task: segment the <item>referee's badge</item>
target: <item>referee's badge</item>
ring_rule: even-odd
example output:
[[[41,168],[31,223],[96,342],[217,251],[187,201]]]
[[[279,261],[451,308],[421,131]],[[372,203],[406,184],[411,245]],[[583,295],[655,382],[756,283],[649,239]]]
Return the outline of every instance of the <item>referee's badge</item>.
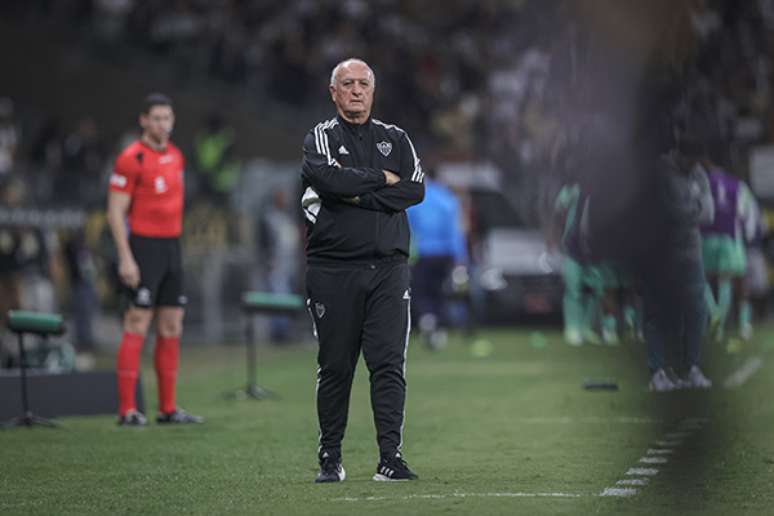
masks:
[[[324,305],[324,304],[317,302],[315,304],[315,311],[317,315],[320,320],[324,316],[326,309]]]
[[[389,156],[391,152],[392,148],[392,144],[391,143],[386,141],[383,141],[376,144],[377,148],[381,154],[385,157]]]

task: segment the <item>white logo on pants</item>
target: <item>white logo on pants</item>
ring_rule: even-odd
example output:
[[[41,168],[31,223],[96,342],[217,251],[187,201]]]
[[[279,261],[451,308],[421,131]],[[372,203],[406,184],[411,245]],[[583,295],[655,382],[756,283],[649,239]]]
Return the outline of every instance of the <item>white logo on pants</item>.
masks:
[[[141,305],[151,305],[151,294],[148,288],[143,287],[137,291],[136,300],[136,304]]]

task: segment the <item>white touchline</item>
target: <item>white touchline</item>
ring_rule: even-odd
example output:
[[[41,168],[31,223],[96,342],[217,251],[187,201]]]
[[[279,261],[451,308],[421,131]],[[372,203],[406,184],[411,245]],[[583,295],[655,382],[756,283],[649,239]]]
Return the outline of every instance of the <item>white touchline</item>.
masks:
[[[680,431],[665,434],[666,439],[659,440],[654,443],[662,448],[648,448],[645,455],[639,459],[638,463],[651,464],[666,464],[669,460],[666,456],[674,453],[673,448],[678,446],[682,443],[682,439],[691,435],[693,431],[698,431],[708,419],[704,418],[687,418],[679,423],[677,427]],[[627,487],[607,487],[598,496],[609,497],[629,497],[638,494],[638,489]],[[625,473],[627,476],[648,477],[655,476],[660,471],[656,468],[640,468],[629,468]],[[646,486],[648,478],[627,478],[616,481],[616,486]]]
[[[678,446],[682,444],[682,440],[659,440],[654,443],[655,444],[660,447],[669,448]]]
[[[577,493],[547,492],[539,492],[535,493],[523,492],[502,492],[480,493],[465,493],[456,492],[444,494],[415,494],[393,497],[384,496],[350,497],[334,498],[329,501],[345,501],[349,502],[370,501],[400,500],[423,499],[467,498],[468,497],[493,497],[516,498],[578,498],[586,495]]]
[[[640,464],[641,463],[652,464],[664,464],[668,462],[668,459],[664,457],[652,457],[646,456],[639,459]]]
[[[651,455],[661,455],[672,454],[674,450],[668,449],[651,449],[649,448],[646,453],[646,454]]]
[[[626,475],[633,476],[637,476],[641,475],[648,476],[655,476],[660,471],[656,468],[640,468],[631,468],[627,470]]]
[[[760,369],[763,364],[763,360],[759,357],[749,357],[742,366],[728,377],[724,382],[724,389],[731,389],[739,387],[745,383]]]
[[[603,492],[599,495],[604,497],[608,496],[623,497],[628,497],[633,496],[637,494],[638,490],[634,488],[605,488]]]
[[[645,486],[648,482],[648,478],[635,478],[631,479],[622,479],[617,481],[615,485],[628,485]]]

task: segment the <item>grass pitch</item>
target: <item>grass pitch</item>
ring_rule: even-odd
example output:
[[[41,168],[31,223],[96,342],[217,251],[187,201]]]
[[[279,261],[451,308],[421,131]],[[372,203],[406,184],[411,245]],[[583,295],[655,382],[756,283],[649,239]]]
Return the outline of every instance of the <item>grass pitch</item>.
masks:
[[[316,472],[315,351],[309,348],[260,349],[259,383],[281,394],[282,400],[224,401],[221,394],[242,384],[244,355],[241,346],[184,349],[178,399],[182,407],[208,418],[204,426],[117,428],[113,417],[64,418],[64,430],[22,429],[0,431],[0,514],[354,514],[756,514],[774,512],[774,404],[770,401],[774,386],[770,356],[774,327],[761,328],[756,340],[732,355],[717,346],[708,348],[710,374],[717,386],[710,392],[682,392],[669,395],[648,394],[642,345],[567,347],[556,332],[536,334],[526,330],[482,331],[479,336],[492,342],[491,355],[474,358],[469,341],[454,335],[447,349],[432,354],[413,339],[408,358],[408,393],[404,453],[421,480],[408,483],[373,483],[377,454],[366,370],[362,361],[358,367],[343,450],[347,481],[332,486],[312,483]],[[688,417],[708,418],[705,426],[672,451],[666,464],[642,464],[638,460]],[[660,470],[633,497],[599,497],[602,491],[629,477],[625,472],[634,467],[655,467]],[[723,389],[722,381],[752,357],[763,358],[763,367],[738,389]],[[619,391],[583,391],[581,385],[587,378],[616,378]],[[149,361],[145,362],[144,376],[149,415],[155,412],[155,383]]]

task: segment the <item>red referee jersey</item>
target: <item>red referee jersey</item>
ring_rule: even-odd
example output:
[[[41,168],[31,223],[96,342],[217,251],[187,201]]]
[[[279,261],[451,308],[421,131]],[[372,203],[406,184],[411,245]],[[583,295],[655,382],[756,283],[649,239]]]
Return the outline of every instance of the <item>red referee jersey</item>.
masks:
[[[181,233],[184,198],[184,157],[178,148],[169,142],[163,151],[155,150],[140,140],[127,146],[116,159],[114,170],[110,180],[110,191],[126,193],[132,197],[128,217],[129,227],[132,234],[148,237],[165,238],[179,237]]]

